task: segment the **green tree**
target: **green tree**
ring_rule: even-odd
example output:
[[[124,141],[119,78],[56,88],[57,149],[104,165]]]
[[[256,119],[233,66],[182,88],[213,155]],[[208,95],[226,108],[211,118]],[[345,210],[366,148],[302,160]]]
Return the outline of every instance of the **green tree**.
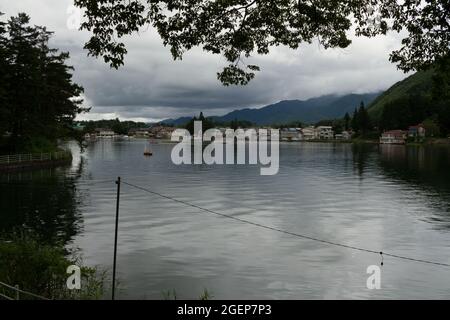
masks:
[[[43,27],[29,25],[30,19],[26,14],[21,13],[15,17],[11,17],[6,24],[2,24],[0,49],[2,68],[6,68],[6,79],[2,79],[0,83],[0,93],[2,97],[2,110],[7,109],[5,117],[7,126],[2,129],[11,133],[8,143],[11,151],[32,151],[36,144],[47,146],[55,144],[57,138],[68,133],[76,115],[87,110],[81,106],[82,102],[81,95],[83,91],[82,87],[72,82],[72,68],[65,63],[69,57],[68,53],[49,48],[48,43],[52,33],[48,31]]]
[[[350,129],[351,119],[351,118],[348,112],[347,112],[344,117],[344,127],[345,131],[348,131]]]
[[[371,125],[371,121],[368,113],[366,108],[365,107],[364,102],[361,102],[360,109],[359,107],[357,118],[358,122],[358,126],[360,133],[364,135],[368,133],[372,128]]]
[[[358,132],[360,128],[359,125],[359,117],[358,110],[359,109],[355,108],[351,122],[351,126],[353,130],[353,131]]]
[[[9,73],[7,59],[7,47],[6,28],[6,24],[0,20],[0,142],[7,129],[7,125],[9,117],[8,112],[8,108],[7,85],[8,81],[7,76]],[[3,15],[0,11],[0,17]]]
[[[192,136],[194,133],[194,122],[198,120],[196,116],[195,116],[186,124],[185,129],[187,129],[190,133]]]
[[[356,35],[371,37],[386,33],[391,30],[406,34],[400,49],[392,53],[391,60],[404,70],[427,68],[435,61],[450,54],[450,25],[448,21],[448,0],[422,1],[362,0],[328,0],[302,1],[282,0],[278,1],[234,0],[222,1],[202,0],[173,1],[169,0],[75,0],[75,4],[84,9],[87,20],[81,27],[92,32],[92,36],[85,46],[92,56],[102,56],[107,63],[116,68],[123,64],[127,51],[122,37],[139,31],[141,27],[150,24],[158,31],[164,45],[169,46],[174,59],[181,59],[185,52],[199,46],[209,53],[222,55],[230,64],[218,73],[218,79],[225,85],[246,85],[260,68],[245,61],[253,54],[268,54],[271,47],[281,45],[296,49],[303,43],[310,43],[316,39],[326,48],[345,48],[350,45],[349,32],[354,28]]]
[[[432,96],[434,103],[440,104],[445,103],[448,107],[450,104],[450,55],[447,55],[446,57],[439,60],[435,67],[435,74],[433,78],[433,83]],[[450,108],[445,108],[441,111],[446,113],[446,109],[450,109]],[[450,130],[450,126],[446,126],[449,130]]]
[[[345,125],[342,120],[338,119],[336,121],[335,119],[332,123],[333,130],[335,134],[340,134],[344,131]]]
[[[442,126],[444,132],[446,131],[445,127],[446,125],[445,112],[448,108],[445,103],[433,101],[427,94],[414,94],[412,95],[398,98],[386,104],[383,110],[379,125],[380,129],[383,130],[399,129],[406,130],[410,126],[419,124],[428,118],[433,117],[438,124]]]
[[[230,128],[234,130],[236,130],[240,127],[239,122],[236,118],[234,119],[230,122]]]
[[[423,123],[424,129],[425,127],[427,137],[439,137],[440,135],[440,130],[438,122],[437,123],[436,119],[430,118],[428,119],[426,119]]]
[[[439,108],[438,117],[438,121],[440,125],[441,130],[441,135],[448,136],[450,136],[450,111],[449,102],[445,101],[440,101],[442,102],[438,102],[437,107]]]
[[[118,118],[117,118],[113,120],[111,125],[110,127],[115,133],[120,134],[126,134],[128,131],[122,124]]]
[[[316,127],[321,126],[333,126],[333,125],[335,121],[333,120],[322,120],[316,123],[315,124]]]

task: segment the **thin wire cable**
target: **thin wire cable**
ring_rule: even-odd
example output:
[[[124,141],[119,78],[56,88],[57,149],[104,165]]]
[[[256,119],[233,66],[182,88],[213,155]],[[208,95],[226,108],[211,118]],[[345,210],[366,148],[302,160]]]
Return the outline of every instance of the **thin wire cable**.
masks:
[[[78,185],[94,185],[101,184],[112,183],[116,181],[114,180],[75,180],[74,182]]]
[[[29,296],[44,300],[50,300],[50,299],[33,293],[17,288],[13,286],[0,281],[0,285],[1,285],[17,292],[19,292],[26,295],[30,295]]]
[[[132,184],[122,180],[122,183],[129,186],[154,195],[198,209],[208,213],[237,221],[265,229],[277,232],[296,237],[321,243],[363,252],[384,256],[388,256],[394,258],[440,266],[450,267],[450,264],[440,262],[436,262],[422,259],[416,259],[405,256],[387,253],[383,252],[345,244],[335,242],[301,234],[288,231],[265,225],[244,219],[226,214],[214,211],[210,209],[204,208],[186,201],[177,199],[173,197],[162,194],[143,187]]]

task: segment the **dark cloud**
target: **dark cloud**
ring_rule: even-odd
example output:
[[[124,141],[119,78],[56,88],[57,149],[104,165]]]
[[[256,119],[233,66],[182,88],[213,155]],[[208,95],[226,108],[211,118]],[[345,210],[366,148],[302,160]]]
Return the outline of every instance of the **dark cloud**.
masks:
[[[195,114],[202,110],[207,114],[222,114],[237,108],[261,106],[284,99],[305,99],[326,94],[362,93],[379,91],[387,88],[406,76],[388,61],[389,53],[400,45],[400,36],[394,34],[373,39],[357,38],[348,49],[325,50],[316,44],[302,46],[299,50],[295,51],[280,47],[274,48],[269,56],[251,58],[253,63],[260,65],[262,70],[251,84],[245,87],[224,87],[216,80],[216,74],[226,63],[220,56],[213,56],[196,49],[186,54],[182,61],[173,61],[168,49],[162,46],[159,37],[154,30],[144,30],[140,34],[127,39],[128,53],[125,66],[118,70],[112,70],[102,60],[88,57],[83,45],[88,38],[88,33],[68,29],[67,23],[70,16],[68,9],[73,2],[69,0],[30,0],[12,1],[0,0],[0,10],[9,15],[24,11],[30,15],[34,24],[45,25],[56,33],[51,44],[71,53],[71,63],[75,68],[75,80],[85,87],[86,104],[93,107],[90,115],[83,115],[84,118],[120,117],[150,121]]]

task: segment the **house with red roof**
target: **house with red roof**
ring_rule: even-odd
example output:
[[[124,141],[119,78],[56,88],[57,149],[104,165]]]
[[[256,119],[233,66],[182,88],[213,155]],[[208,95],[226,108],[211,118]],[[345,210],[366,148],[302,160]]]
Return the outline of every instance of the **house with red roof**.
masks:
[[[408,132],[407,131],[399,130],[391,130],[383,133],[380,138],[380,144],[405,144],[408,136]]]

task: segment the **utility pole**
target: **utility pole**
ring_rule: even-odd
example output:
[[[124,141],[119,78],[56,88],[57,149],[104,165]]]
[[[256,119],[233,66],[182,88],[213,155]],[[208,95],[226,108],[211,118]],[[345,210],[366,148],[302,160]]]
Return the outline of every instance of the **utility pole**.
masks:
[[[118,233],[119,213],[120,192],[121,183],[121,179],[122,178],[118,177],[116,182],[117,188],[116,208],[115,229],[114,251],[113,264],[113,268],[112,289],[112,300],[115,300],[115,289],[116,267],[117,247]]]

